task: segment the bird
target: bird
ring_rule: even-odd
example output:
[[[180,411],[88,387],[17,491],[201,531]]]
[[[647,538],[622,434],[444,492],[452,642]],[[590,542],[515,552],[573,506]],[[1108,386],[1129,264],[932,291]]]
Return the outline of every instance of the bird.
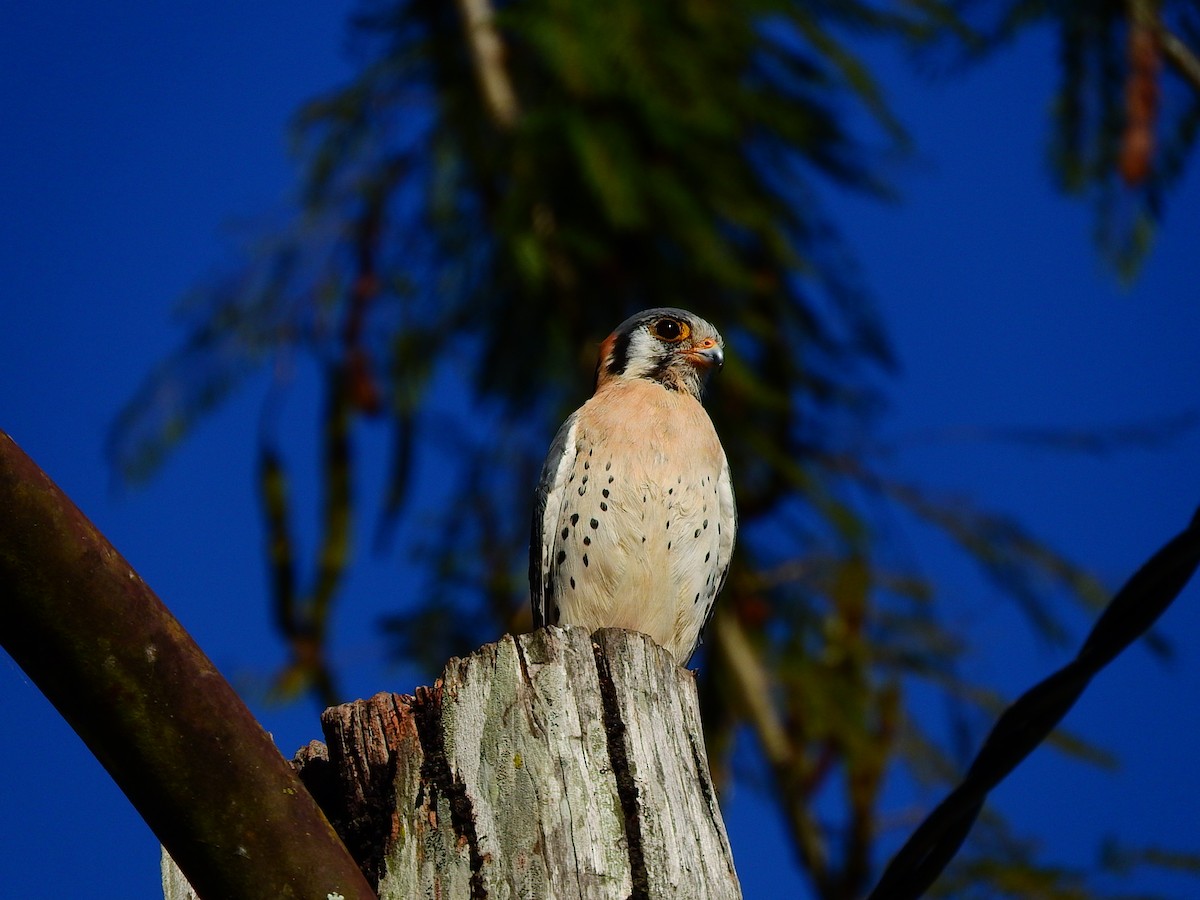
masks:
[[[611,626],[644,633],[671,653],[678,665],[687,665],[727,577],[738,529],[735,498],[726,454],[700,397],[709,376],[724,365],[724,341],[714,325],[683,309],[662,307],[641,311],[620,324],[600,345],[592,397],[565,420],[550,445],[535,492],[530,548],[530,587],[534,626],[577,624],[594,630]]]

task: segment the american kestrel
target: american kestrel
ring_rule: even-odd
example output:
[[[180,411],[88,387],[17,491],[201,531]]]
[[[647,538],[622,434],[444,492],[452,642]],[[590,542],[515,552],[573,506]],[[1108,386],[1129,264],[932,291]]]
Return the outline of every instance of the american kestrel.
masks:
[[[690,658],[727,575],[735,541],[737,519],[729,466],[715,429],[699,398],[708,374],[723,365],[723,339],[710,323],[680,308],[655,308],[638,313],[621,324],[601,345],[593,396],[564,421],[550,447],[535,496],[532,527],[530,578],[534,625],[575,624],[591,628],[620,627],[645,633],[671,652],[680,666]]]

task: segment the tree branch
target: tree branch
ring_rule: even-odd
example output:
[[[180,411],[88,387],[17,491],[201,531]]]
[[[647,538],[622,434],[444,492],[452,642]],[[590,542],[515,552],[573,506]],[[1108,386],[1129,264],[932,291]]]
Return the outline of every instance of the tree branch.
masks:
[[[494,21],[494,11],[489,0],[457,0],[463,20],[464,29],[485,105],[491,117],[502,131],[511,131],[515,125],[520,113],[518,101],[510,79],[504,65],[505,47]]]
[[[1191,85],[1195,91],[1200,92],[1200,60],[1184,42],[1159,21],[1158,26],[1158,36],[1164,56]]]
[[[1144,0],[1129,0],[1128,6],[1131,22],[1150,29],[1157,39],[1163,55],[1184,79],[1189,82],[1194,90],[1200,93],[1200,61],[1184,41],[1172,32],[1163,21],[1158,11],[1158,5]]]
[[[348,900],[375,897],[369,885],[313,800],[235,692],[129,564],[6,433],[0,436],[0,642],[92,750],[203,896],[251,900],[341,895]]]

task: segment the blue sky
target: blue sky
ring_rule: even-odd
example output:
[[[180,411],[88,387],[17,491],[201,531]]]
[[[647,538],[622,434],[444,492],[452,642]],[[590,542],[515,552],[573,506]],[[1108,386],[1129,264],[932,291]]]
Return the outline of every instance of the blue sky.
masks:
[[[1,9],[0,276],[0,423],[105,532],[242,691],[286,755],[320,733],[314,710],[307,703],[280,709],[263,703],[263,684],[283,655],[268,625],[252,479],[255,422],[265,384],[257,380],[205,423],[148,487],[115,493],[101,453],[107,424],[149,369],[183,334],[170,312],[183,293],[230,258],[233,236],[285,201],[292,175],[283,128],[296,105],[346,76],[344,5],[271,3],[130,4],[82,8],[9,3]],[[1045,36],[1030,38],[968,76],[931,88],[892,65],[886,87],[921,153],[896,171],[904,201],[891,207],[835,196],[831,207],[876,296],[902,362],[883,432],[898,439],[945,430],[1023,425],[1085,428],[1164,418],[1200,407],[1200,299],[1194,265],[1200,226],[1200,183],[1194,175],[1171,197],[1165,229],[1138,282],[1122,290],[1092,248],[1090,209],[1054,195],[1044,164],[1055,49]],[[1071,864],[1088,865],[1100,837],[1112,833],[1173,849],[1200,849],[1193,836],[1200,785],[1192,765],[1200,727],[1193,705],[1200,686],[1200,590],[1193,584],[1160,624],[1178,652],[1165,668],[1136,646],[1096,680],[1066,725],[1118,753],[1118,773],[1095,772],[1042,748],[993,795],[1015,825],[1041,837],[1048,853]],[[1200,434],[1192,432],[1164,449],[1085,458],[970,441],[915,442],[896,461],[903,472],[1015,513],[1115,586],[1184,523],[1200,501]],[[8,765],[0,794],[0,882],[10,896],[155,897],[157,843],[103,770],[11,660],[0,655],[0,706],[9,722]],[[1013,695],[1066,661],[1072,651],[1031,640],[1016,614],[934,535],[898,522],[897,537],[947,588],[938,601],[984,651],[970,672]],[[339,619],[336,651],[351,695],[412,690],[417,674],[382,665],[372,622],[405,594],[405,570],[397,557],[362,561]],[[798,884],[774,813],[749,786],[726,798],[727,820],[747,898],[779,897]],[[1195,883],[1144,875],[1128,886],[1193,896]],[[898,842],[937,795],[909,799],[890,838]],[[287,426],[303,438],[308,373],[302,370]],[[1070,614],[1076,643],[1087,630],[1086,616]]]

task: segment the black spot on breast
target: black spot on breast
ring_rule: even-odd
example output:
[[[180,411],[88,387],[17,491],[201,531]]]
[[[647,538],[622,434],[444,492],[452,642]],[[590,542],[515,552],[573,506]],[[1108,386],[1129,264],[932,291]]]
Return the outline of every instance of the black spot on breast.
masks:
[[[592,529],[597,529],[599,524],[597,519],[591,518],[589,524]]]
[[[582,485],[578,488],[578,492],[579,496],[583,496],[586,492],[586,488]]]
[[[694,533],[694,538],[698,538],[699,537],[701,533],[701,529],[697,528]]]
[[[706,552],[705,558],[704,559],[705,563],[709,562],[711,554],[711,552]]]
[[[706,530],[709,525],[709,521],[708,519],[704,519],[702,525],[702,526]]]
[[[571,516],[570,520],[571,526],[575,526],[577,524],[580,514],[576,513]]]
[[[605,471],[610,471],[612,467],[612,463],[610,459],[608,462],[607,460],[605,467]]]
[[[565,541],[569,536],[569,527],[564,527],[561,532],[561,536]]]
[[[665,528],[669,530],[671,522],[669,521],[671,520],[667,520]]]
[[[565,562],[566,555],[565,551],[561,550],[557,552],[556,560],[557,564],[561,565]]]
[[[670,541],[668,541],[667,548],[668,551],[670,551],[672,546],[672,542]]]
[[[607,503],[602,501],[600,504],[600,507],[601,511],[608,511],[608,507],[609,508]]]
[[[699,603],[700,599],[700,594],[701,593],[697,592],[694,599],[694,605]]]
[[[588,555],[586,553],[582,555],[582,560],[584,567],[588,567],[589,563]]]
[[[604,488],[603,490],[602,488],[602,496],[606,498],[610,497],[610,491],[608,488]]]
[[[669,488],[668,493],[669,495],[673,495],[674,488],[672,487],[673,488]]]
[[[569,579],[569,583],[572,590],[576,589],[576,582],[573,576]]]
[[[607,480],[609,484],[613,483],[614,479],[614,476],[610,475]]]
[[[581,484],[585,484],[588,482],[589,476],[586,474],[584,474],[581,479]],[[585,469],[587,468],[587,464],[585,461]]]
[[[585,536],[582,542],[584,546],[590,546],[591,542],[590,536]]]

